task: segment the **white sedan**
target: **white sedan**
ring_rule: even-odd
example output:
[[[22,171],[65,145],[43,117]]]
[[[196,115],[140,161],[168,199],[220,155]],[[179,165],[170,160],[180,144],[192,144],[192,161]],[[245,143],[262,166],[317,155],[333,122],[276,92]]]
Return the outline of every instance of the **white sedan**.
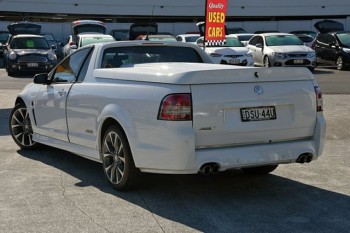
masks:
[[[310,162],[318,158],[324,145],[325,125],[322,113],[322,96],[315,80],[311,73],[305,69],[294,68],[292,72],[286,72],[282,69],[245,68],[212,64],[212,59],[198,46],[180,42],[166,42],[132,41],[126,42],[102,43],[83,47],[64,59],[48,74],[39,74],[34,77],[34,82],[26,86],[18,96],[10,116],[9,124],[11,135],[21,149],[31,149],[40,144],[56,147],[102,163],[105,176],[111,185],[118,190],[132,189],[142,172],[177,174],[214,173],[232,168],[241,168],[248,172],[263,174],[271,172],[281,163]]]
[[[257,66],[263,66],[267,67],[280,66],[306,67],[310,70],[313,71],[317,64],[316,61],[316,55],[314,50],[304,44],[297,36],[293,34],[283,33],[262,33],[254,36],[248,41],[247,48],[253,53],[254,59],[254,64]]]
[[[204,38],[200,37],[196,42],[198,46],[203,48],[208,55],[210,55],[217,64],[224,64],[242,66],[254,66],[254,62],[253,53],[246,48],[244,44],[240,41],[236,35],[227,35],[225,43],[221,44],[208,45],[204,46]]]

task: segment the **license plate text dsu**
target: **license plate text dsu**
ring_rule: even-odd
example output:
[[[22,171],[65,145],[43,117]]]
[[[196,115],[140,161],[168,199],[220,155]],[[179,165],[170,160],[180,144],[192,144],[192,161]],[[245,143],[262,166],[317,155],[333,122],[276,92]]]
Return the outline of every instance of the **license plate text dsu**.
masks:
[[[252,107],[242,108],[240,109],[241,115],[241,119],[243,122],[252,121],[275,120],[273,119],[277,119],[275,106],[262,106],[258,107]]]

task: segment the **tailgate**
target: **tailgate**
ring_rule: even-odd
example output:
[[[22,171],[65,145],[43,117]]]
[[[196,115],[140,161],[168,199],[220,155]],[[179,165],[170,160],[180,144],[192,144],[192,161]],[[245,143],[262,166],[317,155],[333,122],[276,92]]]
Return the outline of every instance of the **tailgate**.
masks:
[[[191,85],[193,105],[193,125],[196,137],[196,148],[209,147],[218,147],[262,143],[268,143],[282,141],[296,140],[313,136],[316,122],[316,100],[313,82],[310,80],[298,80],[296,81],[281,81],[259,82],[236,83],[214,84]]]

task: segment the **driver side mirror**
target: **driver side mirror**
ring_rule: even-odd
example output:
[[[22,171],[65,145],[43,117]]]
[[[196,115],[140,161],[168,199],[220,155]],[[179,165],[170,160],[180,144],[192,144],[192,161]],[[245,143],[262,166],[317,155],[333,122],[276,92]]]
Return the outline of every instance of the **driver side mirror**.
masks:
[[[258,48],[263,48],[263,45],[261,43],[257,43],[255,46]]]
[[[51,83],[50,82],[50,80],[48,80],[48,74],[46,73],[39,73],[41,74],[36,74],[34,77],[33,83],[34,82],[36,84],[43,84],[43,85]]]

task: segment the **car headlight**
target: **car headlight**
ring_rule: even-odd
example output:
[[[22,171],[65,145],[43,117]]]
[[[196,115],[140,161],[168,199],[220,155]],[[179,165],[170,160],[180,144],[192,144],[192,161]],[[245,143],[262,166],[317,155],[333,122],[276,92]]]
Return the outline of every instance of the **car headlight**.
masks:
[[[49,52],[48,55],[49,60],[51,60],[52,61],[57,59],[55,54],[51,52]]]
[[[216,53],[210,53],[209,55],[212,57],[220,57],[223,55]]]
[[[348,48],[343,48],[343,51],[347,53],[350,53],[350,49]]]
[[[16,53],[12,51],[9,55],[9,59],[11,60],[15,60],[17,58],[17,54]]]
[[[272,53],[275,57],[279,58],[283,58],[282,59],[287,57],[287,55],[283,53]]]
[[[309,52],[307,56],[308,58],[312,58],[316,56],[315,52]]]

